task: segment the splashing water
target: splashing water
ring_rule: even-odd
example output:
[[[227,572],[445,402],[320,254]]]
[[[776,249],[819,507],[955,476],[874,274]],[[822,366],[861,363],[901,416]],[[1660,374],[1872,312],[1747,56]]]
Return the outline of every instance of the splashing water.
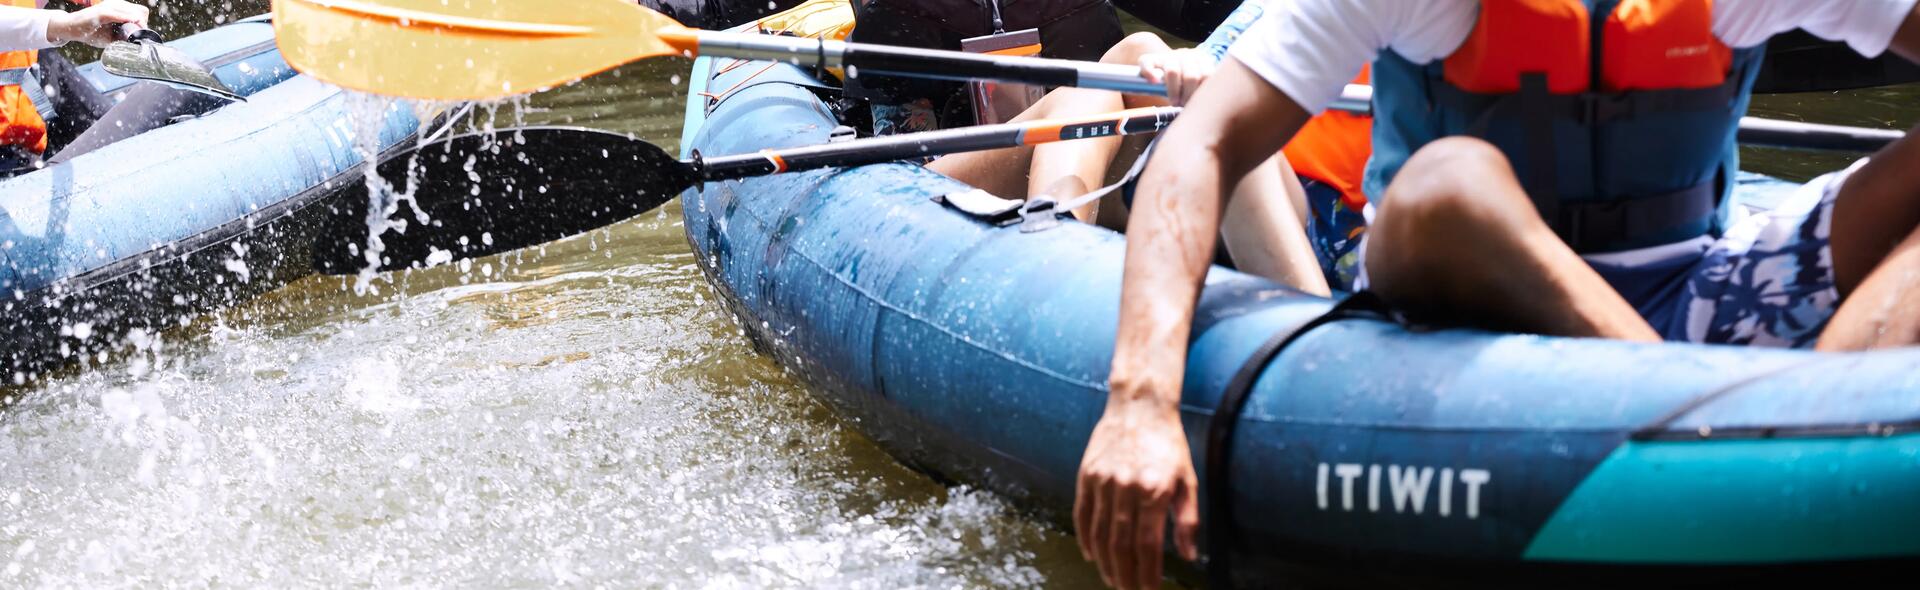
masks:
[[[748,345],[708,291],[679,234],[678,215],[661,215],[536,251],[396,274],[383,296],[356,295],[342,278],[312,278],[171,335],[167,347],[30,389],[0,415],[0,583],[4,587],[204,585],[548,586],[562,584],[662,587],[1014,587],[1087,583],[1069,539],[1019,517],[989,494],[941,487],[905,469],[837,420]]]
[[[1019,516],[991,494],[941,486],[903,467],[837,419],[749,346],[698,275],[672,206],[610,230],[493,257],[376,275],[308,278],[239,308],[128,337],[128,353],[30,388],[0,391],[0,587],[305,586],[584,586],[750,588],[771,587],[1092,587],[1099,582],[1064,535]],[[683,102],[676,88],[655,88],[686,62],[634,65],[525,103],[477,104],[467,126],[486,130],[530,122],[585,124],[670,139],[678,130]],[[409,192],[369,176],[372,237],[426,221],[404,212]],[[351,127],[364,142],[393,103],[366,96]]]
[[[348,97],[351,136],[356,154],[361,158],[362,180],[369,200],[366,219],[368,229],[366,243],[360,248],[365,265],[356,276],[353,288],[356,294],[378,293],[372,282],[381,275],[379,270],[383,262],[384,244],[382,237],[389,231],[404,232],[407,224],[394,218],[401,203],[412,201],[412,176],[417,175],[417,160],[408,164],[409,180],[405,193],[396,188],[379,173],[380,149],[380,131],[383,122],[391,110],[402,106],[398,100],[350,91]],[[421,223],[427,223],[417,205],[414,210]]]

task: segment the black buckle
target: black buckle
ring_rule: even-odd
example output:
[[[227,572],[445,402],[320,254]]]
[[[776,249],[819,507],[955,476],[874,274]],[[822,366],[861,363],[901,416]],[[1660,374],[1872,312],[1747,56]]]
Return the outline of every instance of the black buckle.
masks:
[[[1051,229],[1060,225],[1059,217],[1060,213],[1055,209],[1056,203],[1052,198],[1030,198],[1024,202],[1020,209],[1020,232],[1025,233],[1034,233]]]
[[[1637,109],[1636,101],[1624,93],[1589,93],[1579,95],[1580,108],[1577,114],[1583,126],[1590,126],[1633,117]]]
[[[1586,245],[1586,235],[1584,222],[1584,216],[1580,207],[1562,207],[1557,211],[1555,228],[1565,244],[1576,252],[1584,252]]]

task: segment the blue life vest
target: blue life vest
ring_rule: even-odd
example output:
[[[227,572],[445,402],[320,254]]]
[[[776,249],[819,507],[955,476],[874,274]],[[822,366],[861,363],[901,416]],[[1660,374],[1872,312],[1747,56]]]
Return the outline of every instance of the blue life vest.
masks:
[[[1485,0],[1474,32],[1452,56],[1427,64],[1416,64],[1387,49],[1374,64],[1374,154],[1368,165],[1364,191],[1377,200],[1409,156],[1427,143],[1447,136],[1468,135],[1488,140],[1508,157],[1544,219],[1578,252],[1609,252],[1671,243],[1721,231],[1732,207],[1731,180],[1738,168],[1736,134],[1764,53],[1764,46],[1730,50],[1712,36],[1710,0]]]

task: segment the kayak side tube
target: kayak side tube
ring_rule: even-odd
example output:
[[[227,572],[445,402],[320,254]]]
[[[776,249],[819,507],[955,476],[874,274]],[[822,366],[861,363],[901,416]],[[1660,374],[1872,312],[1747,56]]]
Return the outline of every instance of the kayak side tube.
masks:
[[[1256,379],[1229,454],[1236,521],[1233,528],[1236,575],[1255,580],[1310,569],[1368,573],[1410,570],[1495,578],[1532,571],[1562,581],[1601,573],[1749,572],[1916,559],[1920,544],[1895,534],[1920,524],[1920,469],[1907,427],[1920,427],[1920,350],[1837,355],[1751,348],[1619,342],[1410,328],[1374,320],[1342,320],[1303,334]],[[685,229],[703,269],[751,338],[895,457],[949,480],[986,487],[1057,519],[1070,510],[1080,455],[1106,401],[1105,383],[1116,328],[1124,242],[1120,235],[1074,222],[1034,234],[984,224],[936,204],[932,198],[970,188],[917,166],[896,163],[715,182],[684,194]],[[1198,310],[1181,409],[1198,466],[1209,420],[1225,386],[1260,344],[1327,311],[1330,302],[1218,267],[1209,274]],[[707,108],[689,147],[710,155],[824,143],[837,121],[811,88],[776,82],[741,83],[762,68],[745,66],[694,86],[740,89]],[[777,65],[775,80],[799,70]]]
[[[369,132],[383,152],[406,144],[419,125],[410,106],[357,101],[339,89],[299,76],[257,93],[253,101],[231,105],[200,118],[157,129],[48,168],[0,182],[0,294],[0,382],[32,381],[49,369],[117,348],[134,329],[149,333],[186,322],[192,315],[254,296],[311,273],[312,250],[331,221],[329,199],[361,185],[361,159],[354,137]]]

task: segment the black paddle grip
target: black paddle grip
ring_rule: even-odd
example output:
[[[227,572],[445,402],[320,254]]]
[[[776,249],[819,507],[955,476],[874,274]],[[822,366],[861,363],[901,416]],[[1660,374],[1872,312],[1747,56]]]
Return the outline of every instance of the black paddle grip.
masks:
[[[165,43],[163,39],[158,33],[134,23],[122,23],[115,26],[115,32],[117,37],[123,40],[141,42]]]
[[[953,56],[951,51],[936,53],[913,48],[865,45],[856,47],[849,45],[842,57],[842,62],[856,70],[874,73],[960,81],[980,79],[992,79],[1048,86],[1076,86],[1079,79],[1079,70],[1069,65],[1018,63],[986,55]]]

